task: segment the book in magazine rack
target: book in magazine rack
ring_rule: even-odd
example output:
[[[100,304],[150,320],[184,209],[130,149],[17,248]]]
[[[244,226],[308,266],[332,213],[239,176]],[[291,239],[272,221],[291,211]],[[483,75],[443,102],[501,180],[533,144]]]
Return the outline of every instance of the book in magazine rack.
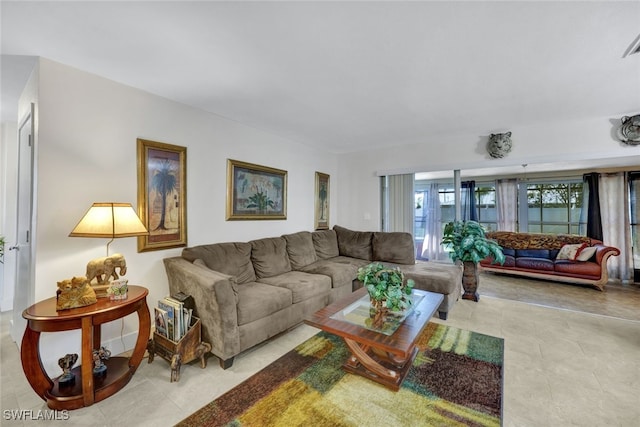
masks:
[[[201,341],[201,322],[199,318],[192,316],[189,327],[184,336],[177,342],[170,339],[154,331],[153,338],[148,341],[147,349],[149,354],[148,359],[148,363],[152,363],[156,354],[169,362],[171,367],[171,382],[179,381],[181,365],[184,363],[189,363],[199,358],[203,370],[207,364],[205,356],[212,348],[211,344]]]

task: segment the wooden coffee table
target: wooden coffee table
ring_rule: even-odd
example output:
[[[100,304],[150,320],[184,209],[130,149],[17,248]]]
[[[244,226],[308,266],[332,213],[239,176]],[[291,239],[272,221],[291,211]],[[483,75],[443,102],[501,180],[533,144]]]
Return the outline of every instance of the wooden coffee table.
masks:
[[[418,351],[416,340],[443,300],[443,295],[414,289],[412,296],[415,302],[412,310],[404,319],[388,322],[382,329],[367,325],[369,299],[366,288],[361,288],[350,295],[318,311],[305,319],[305,323],[343,338],[352,354],[343,366],[346,371],[363,376],[384,385],[393,390],[397,391],[407,374]]]

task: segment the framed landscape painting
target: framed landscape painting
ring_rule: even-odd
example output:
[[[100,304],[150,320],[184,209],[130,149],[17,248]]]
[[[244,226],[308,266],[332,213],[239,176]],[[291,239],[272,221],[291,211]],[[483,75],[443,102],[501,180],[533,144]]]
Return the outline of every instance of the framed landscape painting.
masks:
[[[149,231],[149,235],[138,237],[138,252],[157,250],[185,246],[187,245],[186,214],[186,147],[179,146],[141,139],[137,139],[138,178],[138,215]]]
[[[315,175],[315,230],[324,230],[329,229],[329,203],[330,189],[329,184],[330,176],[327,174],[316,172]]]
[[[228,159],[227,164],[227,193],[226,220],[275,220],[286,219],[287,197],[287,171],[254,164]]]

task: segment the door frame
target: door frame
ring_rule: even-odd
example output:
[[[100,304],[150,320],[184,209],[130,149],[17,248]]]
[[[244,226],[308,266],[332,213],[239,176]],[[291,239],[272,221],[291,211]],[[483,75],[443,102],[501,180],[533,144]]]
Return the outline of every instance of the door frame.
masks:
[[[34,170],[35,150],[35,104],[31,103],[29,112],[25,118],[21,120],[18,130],[18,157],[16,211],[16,243],[12,248],[16,251],[14,265],[15,273],[11,337],[20,347],[27,321],[21,317],[23,310],[35,303],[35,299],[34,238],[34,191],[35,174]],[[26,151],[29,159],[23,159]],[[27,148],[25,151],[25,135],[26,137]]]

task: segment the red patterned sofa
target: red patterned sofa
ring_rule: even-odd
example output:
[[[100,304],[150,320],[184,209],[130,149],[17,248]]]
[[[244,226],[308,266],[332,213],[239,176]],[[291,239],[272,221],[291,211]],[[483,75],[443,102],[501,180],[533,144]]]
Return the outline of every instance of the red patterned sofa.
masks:
[[[488,258],[480,262],[481,271],[486,271],[511,274],[556,281],[588,285],[603,291],[608,280],[607,263],[608,257],[620,255],[620,250],[614,247],[604,245],[601,241],[582,236],[563,234],[523,233],[513,232],[497,231],[486,233],[487,237],[496,241],[502,247],[506,258],[504,265],[492,264],[492,259]]]

